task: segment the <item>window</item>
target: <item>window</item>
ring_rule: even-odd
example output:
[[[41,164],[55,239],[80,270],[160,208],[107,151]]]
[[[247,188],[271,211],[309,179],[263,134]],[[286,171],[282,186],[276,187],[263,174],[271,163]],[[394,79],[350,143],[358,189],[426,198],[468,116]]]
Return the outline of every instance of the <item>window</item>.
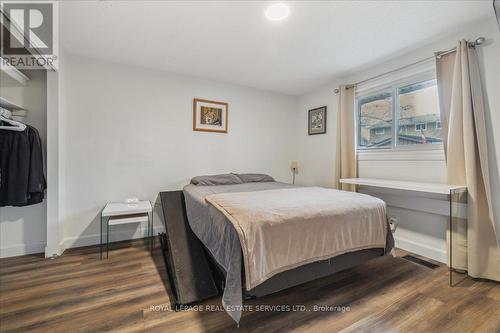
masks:
[[[427,80],[397,88],[398,102],[399,106],[398,115],[398,123],[399,129],[406,127],[407,131],[403,133],[399,130],[397,144],[400,146],[422,144],[431,144],[442,143],[442,136],[441,129],[431,125],[439,121],[440,116],[436,80]]]
[[[359,126],[358,145],[365,148],[380,147],[390,147],[392,144],[392,106],[393,104],[391,92],[380,92],[358,99],[359,121]]]
[[[442,131],[440,119],[436,80],[428,74],[427,79],[409,79],[400,84],[395,84],[372,93],[367,93],[357,96],[358,132],[358,148],[362,149],[385,148],[395,148],[405,146],[412,146],[428,144],[442,144]]]
[[[418,123],[416,124],[415,125],[415,131],[426,131],[427,129],[427,124],[425,123]]]

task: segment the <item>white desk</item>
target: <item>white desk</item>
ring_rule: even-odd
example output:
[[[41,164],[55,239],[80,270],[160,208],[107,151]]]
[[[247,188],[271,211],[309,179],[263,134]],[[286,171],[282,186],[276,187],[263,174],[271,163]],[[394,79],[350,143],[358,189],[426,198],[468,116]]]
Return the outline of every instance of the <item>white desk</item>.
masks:
[[[100,238],[101,242],[100,251],[100,257],[102,260],[102,255],[104,243],[103,242],[104,238],[103,236],[104,228],[106,231],[106,258],[108,258],[109,252],[109,227],[115,225],[134,223],[148,222],[148,241],[149,249],[152,250],[152,238],[153,220],[152,207],[150,201],[140,201],[136,203],[108,203],[101,212],[101,227]]]
[[[147,213],[151,212],[152,208],[150,201],[140,201],[136,203],[107,203],[105,207],[102,212],[102,216],[109,217],[113,216],[117,216],[127,214],[134,214]]]
[[[428,193],[443,194],[449,195],[452,192],[458,191],[462,191],[468,189],[464,186],[460,186],[434,183],[411,182],[405,181],[399,181],[380,179],[358,178],[345,178],[340,180],[341,183],[376,187],[393,189],[404,190]]]
[[[450,231],[453,230],[453,219],[454,219],[452,206],[454,201],[453,199],[455,195],[460,195],[466,193],[468,187],[464,186],[451,185],[435,183],[426,183],[406,181],[400,181],[381,179],[359,178],[346,178],[340,179],[340,183],[373,187],[408,191],[424,193],[447,195],[449,203],[449,214],[448,218],[449,224],[448,226]],[[453,232],[450,232],[449,245],[449,269],[450,273],[449,278],[449,283],[451,287],[453,285],[452,276],[453,266],[452,262]],[[464,204],[466,204],[466,195]]]

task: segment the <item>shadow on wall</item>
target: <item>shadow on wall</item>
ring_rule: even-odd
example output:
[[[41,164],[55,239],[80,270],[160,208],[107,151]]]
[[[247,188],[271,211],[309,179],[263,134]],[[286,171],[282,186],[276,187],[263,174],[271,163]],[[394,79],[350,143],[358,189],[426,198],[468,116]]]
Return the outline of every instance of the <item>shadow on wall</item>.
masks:
[[[92,209],[92,213],[85,214],[81,214],[78,216],[74,216],[66,221],[78,221],[85,220],[89,215],[93,216],[84,230],[79,236],[73,237],[66,237],[64,240],[64,249],[86,246],[96,245],[100,243],[101,217],[101,212],[105,205]],[[115,242],[134,239],[143,238],[147,236],[147,222],[135,223],[120,225],[110,226],[110,230],[109,239],[110,243]],[[153,211],[153,235],[156,235],[160,232],[164,232],[164,227],[160,220],[157,211]],[[105,230],[103,232],[103,242],[106,238]]]

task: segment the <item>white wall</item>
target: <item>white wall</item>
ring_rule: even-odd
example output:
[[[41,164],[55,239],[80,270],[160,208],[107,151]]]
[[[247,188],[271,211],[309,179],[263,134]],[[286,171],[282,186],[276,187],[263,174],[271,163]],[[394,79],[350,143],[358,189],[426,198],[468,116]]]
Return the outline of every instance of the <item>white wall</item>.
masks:
[[[53,71],[47,72],[47,167],[47,240],[45,250],[46,257],[62,254],[59,244],[62,238],[62,229],[59,224],[60,220],[59,215],[59,203],[60,199],[59,188],[60,171],[59,164],[59,98],[60,94],[59,81],[59,72]]]
[[[458,39],[464,38],[472,40],[480,36],[486,37],[488,41],[486,45],[478,47],[479,59],[483,71],[484,87],[488,109],[487,130],[490,152],[490,167],[497,224],[500,222],[500,184],[498,168],[498,160],[500,156],[500,113],[497,112],[500,108],[500,35],[495,19],[491,18],[471,26],[458,27],[455,33],[429,45],[399,56],[381,64],[368,66],[345,78],[334,80],[327,86],[319,88],[315,91],[300,97],[297,121],[298,135],[301,140],[298,144],[300,151],[298,160],[301,166],[301,173],[297,178],[299,183],[333,186],[335,143],[335,128],[338,100],[332,91],[341,83],[354,83],[400,67],[430,56],[436,51],[449,49],[455,45]],[[434,151],[415,156],[410,160],[403,154],[360,156],[359,169],[359,177],[409,180],[427,182],[446,182],[446,168],[443,155]],[[446,261],[446,245],[445,241],[446,217],[407,209],[388,207],[389,215],[399,218],[400,226],[395,236],[398,246],[420,253],[441,261]],[[328,105],[328,135],[307,136],[307,110],[322,105]],[[414,197],[408,197],[408,205],[412,206],[412,200],[421,200]],[[496,230],[500,230],[499,224]]]
[[[66,54],[64,49],[59,46],[58,53],[58,66],[57,70],[47,72],[47,240],[45,250],[45,256],[49,257],[61,255],[64,250],[64,226],[61,217],[62,186],[64,177],[62,141],[63,133],[65,133],[61,120],[64,114],[64,107],[63,103],[65,94],[65,58]]]
[[[46,199],[43,202],[38,204],[24,207],[0,207],[0,257],[13,256],[39,252],[43,252],[46,241]],[[24,71],[31,80],[24,87],[17,84],[10,84],[6,75],[1,75],[2,79],[0,83],[1,92],[1,96],[10,100],[24,107],[28,110],[25,122],[37,128],[41,138],[44,150],[46,152],[47,125],[46,118],[47,114],[46,105],[46,72],[39,70]]]
[[[298,101],[298,120],[296,125],[297,137],[298,141],[296,151],[299,170],[296,179],[297,184],[324,186],[329,187],[335,187],[334,179],[335,171],[335,158],[336,154],[335,147],[337,121],[336,117],[338,106],[337,98],[333,92],[337,84],[332,84],[322,88],[317,91],[300,97]],[[314,135],[308,136],[308,110],[323,106],[327,106],[327,130],[326,134]]]
[[[159,191],[180,189],[195,175],[231,172],[261,172],[270,174],[280,181],[291,181],[290,164],[294,156],[294,132],[290,130],[295,125],[293,116],[296,105],[296,98],[242,87],[152,70],[99,61],[67,54],[65,59],[64,84],[66,90],[63,102],[64,110],[59,121],[63,131],[60,135],[64,175],[61,193],[61,217],[64,223],[65,247],[97,243],[99,239],[99,211],[108,201],[121,201],[128,197],[155,200]],[[192,131],[192,104],[195,97],[229,102],[229,133],[225,134]],[[140,235],[124,226],[117,226],[111,240]]]

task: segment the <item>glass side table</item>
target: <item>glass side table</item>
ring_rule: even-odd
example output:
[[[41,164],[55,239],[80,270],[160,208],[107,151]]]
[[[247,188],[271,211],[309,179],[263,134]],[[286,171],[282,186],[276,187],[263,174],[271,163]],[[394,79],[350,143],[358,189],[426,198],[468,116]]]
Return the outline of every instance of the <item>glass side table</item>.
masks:
[[[140,223],[147,222],[147,241],[149,250],[152,251],[153,245],[152,241],[153,237],[153,219],[152,206],[150,201],[140,201],[133,203],[107,203],[103,210],[101,212],[100,222],[101,226],[100,233],[100,259],[102,259],[104,245],[106,249],[106,258],[109,258],[109,244],[110,226],[134,223]]]

